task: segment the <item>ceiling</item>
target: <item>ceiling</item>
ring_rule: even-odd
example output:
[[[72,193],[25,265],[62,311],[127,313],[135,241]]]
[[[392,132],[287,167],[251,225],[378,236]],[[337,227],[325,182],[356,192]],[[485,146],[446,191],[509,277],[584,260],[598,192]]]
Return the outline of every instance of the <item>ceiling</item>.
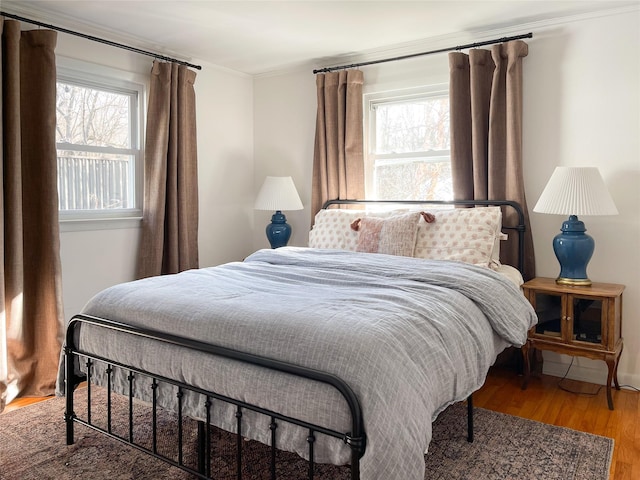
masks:
[[[459,38],[463,33],[467,36],[560,17],[638,5],[639,1],[590,1],[584,0],[562,1],[537,0],[461,1],[348,1],[330,0],[266,1],[112,0],[2,0],[2,10],[36,20],[188,61],[213,64],[251,75],[256,75],[304,65],[324,66],[361,54],[383,54],[395,47],[408,47],[434,39]]]

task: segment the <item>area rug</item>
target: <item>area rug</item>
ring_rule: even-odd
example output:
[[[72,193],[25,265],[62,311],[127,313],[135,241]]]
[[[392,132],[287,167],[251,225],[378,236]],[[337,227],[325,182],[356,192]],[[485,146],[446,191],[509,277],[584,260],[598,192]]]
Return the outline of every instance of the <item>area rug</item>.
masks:
[[[434,423],[433,438],[427,455],[425,480],[516,480],[607,480],[613,451],[612,439],[532,421],[479,408],[475,408],[475,441],[471,444],[466,441],[466,405],[459,404],[449,407]],[[65,446],[64,399],[56,398],[0,415],[0,480],[88,479],[93,480],[149,480],[190,479],[194,476],[81,425],[76,425],[76,444]],[[216,479],[235,478],[235,436],[216,430],[212,441],[218,454],[212,468]],[[269,449],[255,442],[245,441],[242,446],[247,455],[243,475],[244,480],[268,479]],[[278,478],[288,480],[306,479],[308,463],[294,454],[278,452]],[[175,434],[174,416],[160,414],[158,449],[171,456],[174,442],[165,440]],[[319,480],[349,479],[349,472],[343,467],[316,465],[315,478]],[[127,415],[114,415],[113,422],[114,433],[127,436]],[[136,404],[134,410],[136,419],[150,424],[151,409]],[[97,424],[104,415],[104,410],[93,402],[92,417]],[[135,431],[135,437],[142,443],[152,434],[144,429]],[[195,454],[187,452],[183,459],[186,464],[195,466]],[[187,425],[185,431],[186,444],[194,434],[195,429]],[[127,406],[124,398],[116,397],[113,404]],[[104,394],[93,390],[94,399]],[[76,395],[84,395],[81,389]]]

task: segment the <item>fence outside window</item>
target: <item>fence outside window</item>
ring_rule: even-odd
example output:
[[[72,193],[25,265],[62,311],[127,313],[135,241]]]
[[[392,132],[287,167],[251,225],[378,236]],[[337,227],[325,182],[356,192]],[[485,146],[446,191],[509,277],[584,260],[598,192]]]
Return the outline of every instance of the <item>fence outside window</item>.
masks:
[[[134,207],[134,198],[132,198],[132,168],[134,157],[129,155],[115,154],[94,154],[87,152],[58,151],[58,185],[59,211],[84,210],[125,209]]]

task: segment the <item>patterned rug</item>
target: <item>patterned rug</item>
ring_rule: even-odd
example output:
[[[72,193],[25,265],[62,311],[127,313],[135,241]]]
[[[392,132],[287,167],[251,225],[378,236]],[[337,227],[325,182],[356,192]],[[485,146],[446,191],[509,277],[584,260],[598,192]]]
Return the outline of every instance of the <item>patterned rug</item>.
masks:
[[[440,415],[434,424],[434,435],[427,454],[425,480],[513,480],[541,479],[550,480],[608,480],[613,446],[612,439],[536,422],[479,408],[475,409],[475,441],[470,445],[466,440],[466,405],[458,404],[452,406]],[[195,477],[146,454],[80,425],[76,425],[76,444],[65,446],[64,399],[56,398],[0,415],[0,480],[88,479],[93,480],[145,480],[191,479]],[[219,453],[212,467],[216,479],[235,479],[235,435],[216,430],[211,441]],[[243,476],[247,480],[268,479],[269,450],[261,444],[246,440],[242,445],[247,455]],[[294,454],[278,452],[278,478],[289,480],[306,478],[308,463]],[[175,434],[175,423],[170,415],[159,415],[159,452],[177,456],[173,443],[161,441]],[[315,478],[319,480],[349,479],[348,471],[340,467],[316,465]],[[115,415],[113,419],[114,433],[127,436],[127,417]],[[150,409],[135,407],[135,417],[149,425]],[[185,425],[185,444],[195,435],[195,422]],[[135,430],[135,437],[142,443],[152,435],[143,428]],[[195,454],[186,452],[184,459],[185,464],[195,466]],[[92,411],[94,419],[106,414],[95,406]]]

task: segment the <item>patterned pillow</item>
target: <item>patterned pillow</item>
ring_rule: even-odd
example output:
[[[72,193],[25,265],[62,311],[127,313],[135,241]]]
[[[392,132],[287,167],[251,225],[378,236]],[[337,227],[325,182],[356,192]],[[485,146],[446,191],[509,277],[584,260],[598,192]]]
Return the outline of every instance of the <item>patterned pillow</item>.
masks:
[[[358,232],[358,239],[356,249],[359,252],[388,254],[390,255],[413,256],[416,241],[416,237],[420,212],[414,212],[403,215],[394,216],[386,218],[379,218],[371,216],[358,219],[352,224],[352,228]]]
[[[416,244],[414,252],[415,257],[429,259],[456,260],[483,266],[490,266],[495,243],[499,244],[502,217],[500,207],[479,207],[477,208],[462,208],[447,210],[436,210],[436,221],[428,224],[423,221],[419,222]]]
[[[358,233],[350,228],[351,223],[358,218],[369,217],[384,218],[406,212],[406,210],[370,211],[364,210],[323,209],[316,214],[314,224],[312,229],[309,233],[309,247],[313,248],[338,249],[356,251],[358,237]]]

